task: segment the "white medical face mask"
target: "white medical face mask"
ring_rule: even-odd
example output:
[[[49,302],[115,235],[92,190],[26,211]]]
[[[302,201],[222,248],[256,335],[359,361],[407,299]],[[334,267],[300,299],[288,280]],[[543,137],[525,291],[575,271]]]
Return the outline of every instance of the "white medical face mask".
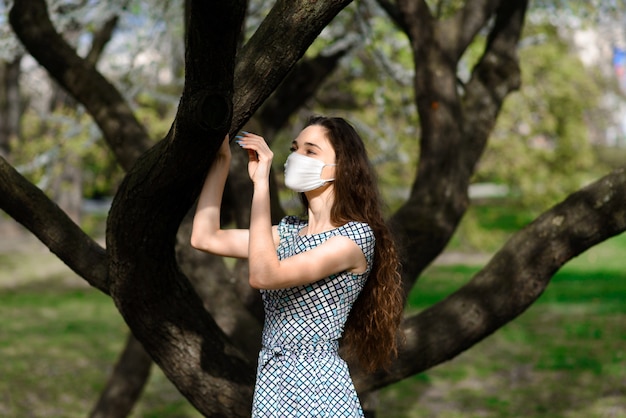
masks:
[[[305,192],[317,189],[333,179],[322,179],[321,177],[324,166],[334,166],[337,164],[326,164],[322,161],[293,152],[288,157],[285,166],[285,185],[289,188],[297,192]]]

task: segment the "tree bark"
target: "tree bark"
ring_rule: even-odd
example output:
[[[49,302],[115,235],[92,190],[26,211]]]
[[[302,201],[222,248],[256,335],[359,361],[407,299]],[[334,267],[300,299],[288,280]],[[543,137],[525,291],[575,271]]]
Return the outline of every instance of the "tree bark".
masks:
[[[231,99],[237,35],[229,28],[240,27],[246,2],[208,3],[199,0],[191,3],[187,42],[187,59],[185,86],[174,125],[167,137],[140,158],[126,177],[115,197],[108,220],[107,247],[110,256],[111,292],[116,305],[135,335],[168,377],[196,408],[208,416],[244,416],[249,413],[255,371],[243,355],[231,344],[212,318],[204,309],[201,301],[191,285],[177,267],[174,248],[178,227],[195,199],[214,155],[230,125],[232,116]]]
[[[319,34],[341,10],[351,3],[351,0],[304,0],[295,2],[291,0],[278,0],[275,5],[251,38],[243,47],[239,53],[235,77],[235,83],[233,132],[240,128],[246,122],[277,87]]]

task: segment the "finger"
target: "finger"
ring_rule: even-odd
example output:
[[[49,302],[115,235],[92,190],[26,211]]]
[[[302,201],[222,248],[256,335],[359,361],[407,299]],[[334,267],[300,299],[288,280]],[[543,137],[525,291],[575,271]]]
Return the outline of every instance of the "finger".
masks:
[[[236,143],[242,148],[249,150],[253,150],[267,158],[272,158],[273,154],[269,147],[263,138],[257,135],[245,135],[241,136],[237,136]]]
[[[245,131],[241,131],[235,138],[237,144],[241,146],[242,148],[246,148],[256,140],[261,139],[262,141],[262,137],[259,136]]]
[[[245,131],[241,131],[237,138],[244,143],[256,143],[264,145],[267,145],[267,143],[263,137],[259,135],[251,133]]]

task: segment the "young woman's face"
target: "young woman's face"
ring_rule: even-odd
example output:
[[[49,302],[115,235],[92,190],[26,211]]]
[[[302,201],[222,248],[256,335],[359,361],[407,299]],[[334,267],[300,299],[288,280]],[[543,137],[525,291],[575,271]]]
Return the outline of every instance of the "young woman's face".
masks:
[[[318,125],[312,125],[305,128],[292,143],[291,151],[312,158],[322,161],[326,164],[335,164],[335,152],[330,142],[326,136],[326,129]],[[330,179],[335,177],[335,166],[325,166],[322,172],[321,179]]]

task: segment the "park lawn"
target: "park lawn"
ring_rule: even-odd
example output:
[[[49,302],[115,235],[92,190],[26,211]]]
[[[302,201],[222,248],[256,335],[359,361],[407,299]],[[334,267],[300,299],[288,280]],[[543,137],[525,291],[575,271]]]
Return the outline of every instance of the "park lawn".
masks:
[[[380,397],[380,409],[393,418],[519,417],[568,418],[626,417],[626,260],[626,235],[622,234],[588,251],[566,265],[557,273],[542,296],[525,313],[455,359],[383,390]],[[409,309],[416,312],[437,302],[467,282],[481,266],[463,265],[434,265],[427,270],[410,295]]]
[[[556,275],[541,298],[524,314],[457,358],[381,391],[379,399],[379,416],[383,418],[522,417],[569,418],[626,417],[626,273],[622,259],[626,248],[625,234],[592,249],[567,265]],[[83,281],[55,264],[55,256],[45,251],[32,254],[5,254],[0,256],[0,417],[85,417],[94,404],[125,341],[127,330],[110,298],[85,285]],[[411,295],[410,308],[417,312],[441,299],[470,279],[479,265],[433,265],[425,273]],[[150,380],[132,417],[200,417],[155,367]],[[54,271],[51,277],[41,271]]]
[[[33,254],[0,254],[0,347],[0,417],[7,418],[42,417],[49,418],[84,418],[95,404],[124,345],[128,329],[109,297],[86,285],[66,268],[60,267],[53,253],[38,250]],[[157,367],[153,367],[152,374],[140,401],[133,412],[132,417],[154,418],[169,417],[201,417],[176,390]],[[47,265],[55,274],[46,277],[42,272]]]

